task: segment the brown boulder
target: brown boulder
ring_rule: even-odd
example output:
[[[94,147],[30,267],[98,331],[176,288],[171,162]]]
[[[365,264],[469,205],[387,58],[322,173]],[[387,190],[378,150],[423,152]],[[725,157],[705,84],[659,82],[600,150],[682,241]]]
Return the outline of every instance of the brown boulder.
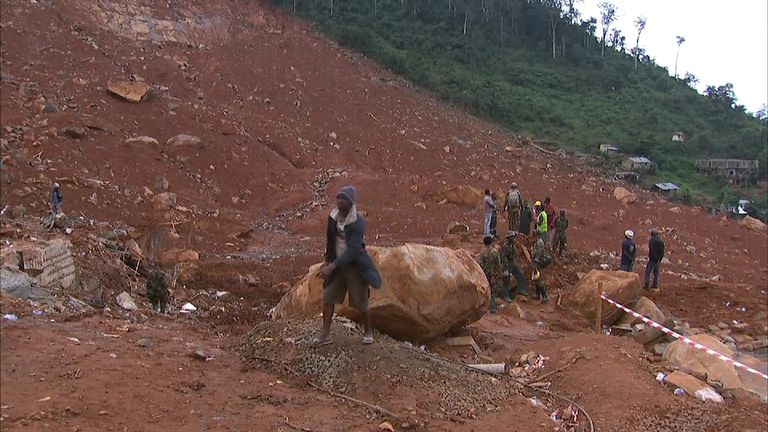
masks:
[[[736,368],[733,364],[723,361],[716,357],[685,343],[681,340],[677,340],[670,345],[663,355],[662,359],[682,369],[695,375],[700,374],[706,375],[708,381],[716,381],[722,384],[724,389],[740,389],[756,395],[764,401],[768,401],[768,381],[745,370]],[[730,358],[734,359],[758,370],[766,371],[766,364],[755,358],[747,355],[741,355],[733,351],[714,337],[708,334],[698,334],[690,337],[694,341]]]
[[[626,306],[647,318],[648,318],[660,324],[664,322],[666,318],[665,314],[661,311],[655,303],[646,297],[641,297],[632,305]],[[640,319],[625,313],[619,321],[618,325],[632,326],[633,325],[642,322]]]
[[[723,401],[722,397],[716,393],[714,389],[695,377],[680,371],[674,371],[665,377],[665,381],[677,387],[684,389],[686,393],[703,401],[712,401],[722,403]]]
[[[142,101],[150,90],[150,86],[144,82],[120,81],[109,81],[107,87],[109,92],[122,98],[130,102],[137,103]]]
[[[768,226],[764,223],[758,219],[748,216],[747,216],[739,222],[740,226],[746,229],[759,233],[764,233],[768,232]]]
[[[482,270],[468,251],[413,244],[391,248],[368,247],[368,251],[381,273],[383,284],[380,289],[372,289],[369,304],[373,326],[395,338],[415,341],[426,341],[443,334],[452,329],[459,328],[480,319],[487,312],[489,301],[489,286]],[[274,319],[316,317],[322,309],[322,281],[318,276],[321,263],[310,267],[308,274],[281,299],[275,309]],[[337,307],[337,313],[355,320],[359,319],[357,312],[346,303]]]
[[[166,145],[169,147],[195,147],[201,149],[204,147],[204,142],[198,137],[186,134],[179,134],[167,140]]]
[[[469,186],[457,186],[438,193],[434,197],[437,202],[447,201],[446,202],[456,205],[470,207],[480,207],[483,203],[483,192],[479,189]]]
[[[578,282],[568,297],[566,303],[571,310],[592,322],[596,318],[599,292],[598,284],[602,282],[602,290],[606,293],[608,298],[621,304],[627,304],[637,299],[640,294],[640,280],[638,274],[620,271],[612,271],[592,270]],[[612,325],[623,315],[622,311],[603,301],[601,319],[603,325]]]
[[[199,259],[199,254],[195,251],[190,249],[186,249],[172,248],[165,252],[161,256],[161,260],[166,263],[178,263],[196,261]]]
[[[155,151],[160,150],[160,145],[157,139],[147,136],[138,136],[129,138],[124,141],[124,145],[129,148],[139,150],[143,149],[147,147]]]
[[[616,187],[613,192],[615,199],[620,202],[625,204],[629,204],[633,203],[637,201],[637,196],[633,193],[626,189],[622,187]]]

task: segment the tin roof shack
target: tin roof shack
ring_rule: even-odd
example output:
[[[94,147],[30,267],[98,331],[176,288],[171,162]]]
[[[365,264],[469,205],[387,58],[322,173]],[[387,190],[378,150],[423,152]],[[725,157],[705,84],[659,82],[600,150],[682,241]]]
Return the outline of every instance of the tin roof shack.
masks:
[[[719,177],[728,179],[732,184],[742,185],[751,183],[757,179],[759,172],[759,160],[723,159],[705,159],[696,161],[697,170],[703,175],[713,177]]]
[[[652,167],[652,162],[648,158],[644,157],[629,157],[622,161],[621,165],[625,169],[631,171],[649,171]]]
[[[672,183],[658,183],[654,185],[655,190],[660,192],[669,197],[673,197],[679,188],[678,186]]]
[[[685,142],[686,140],[686,135],[683,131],[678,131],[673,133],[671,141],[676,142]]]
[[[609,155],[617,155],[621,154],[621,150],[618,146],[611,144],[601,144],[599,147],[600,152]]]

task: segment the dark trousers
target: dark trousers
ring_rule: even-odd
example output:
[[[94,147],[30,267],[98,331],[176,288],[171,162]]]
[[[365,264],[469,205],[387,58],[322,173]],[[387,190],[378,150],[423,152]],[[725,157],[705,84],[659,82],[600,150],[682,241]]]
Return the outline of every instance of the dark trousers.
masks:
[[[651,274],[653,274],[653,283],[652,288],[658,288],[659,281],[660,265],[660,261],[649,261],[645,273],[645,280],[644,287],[646,290],[649,286],[649,282]]]
[[[523,274],[519,267],[516,265],[510,269],[510,275],[504,276],[503,283],[504,290],[502,292],[502,296],[509,298],[514,298],[518,294],[525,296],[528,296],[527,286],[526,279]],[[512,277],[514,277],[516,281],[516,288],[513,293],[512,288],[511,281]]]
[[[628,272],[632,272],[634,268],[634,262],[630,262],[628,263],[623,263],[621,264],[619,269],[622,271]],[[647,281],[647,276],[646,279]]]

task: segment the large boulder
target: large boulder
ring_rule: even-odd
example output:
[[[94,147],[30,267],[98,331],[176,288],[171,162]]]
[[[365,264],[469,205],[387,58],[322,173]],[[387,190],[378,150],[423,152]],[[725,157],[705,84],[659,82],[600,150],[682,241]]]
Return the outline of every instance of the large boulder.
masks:
[[[626,189],[622,187],[616,187],[613,192],[615,199],[620,202],[626,204],[630,204],[636,202],[637,196],[633,193]]]
[[[434,197],[436,201],[440,202],[444,201],[455,205],[469,207],[481,207],[483,204],[483,190],[469,186],[459,186],[457,187],[452,187],[437,193]]]
[[[687,344],[683,340],[678,340],[669,345],[662,358],[682,370],[690,372],[696,375],[707,375],[707,381],[716,381],[722,384],[724,389],[742,390],[755,394],[764,401],[768,401],[768,381],[757,375],[736,367],[732,364]],[[713,336],[703,333],[689,337],[694,341],[723,355],[738,361],[766,373],[766,363],[747,355],[742,355],[733,351]]]
[[[627,306],[642,315],[658,323],[663,323],[666,318],[665,314],[661,311],[655,303],[646,297],[642,296],[633,304]],[[630,326],[642,322],[639,318],[635,318],[633,315],[625,313],[619,321],[618,325]]]
[[[768,229],[767,225],[758,219],[748,216],[740,221],[740,225],[744,228],[755,232],[762,233],[767,233]]]
[[[381,273],[383,283],[381,289],[371,289],[369,306],[374,327],[400,340],[426,341],[443,334],[452,329],[461,327],[480,319],[488,311],[490,293],[488,282],[482,270],[468,251],[413,244],[391,248],[368,247],[368,251]],[[281,299],[274,311],[274,319],[315,317],[322,312],[322,281],[318,275],[321,263],[310,267],[308,274]],[[337,313],[355,320],[359,320],[359,315],[347,302],[337,307]]]
[[[639,276],[635,273],[620,271],[612,271],[592,270],[579,281],[568,297],[566,303],[570,310],[591,321],[595,320],[597,313],[597,308],[600,285],[610,299],[622,304],[630,303],[638,299],[641,290]],[[623,315],[622,311],[603,301],[602,306],[601,320],[603,325],[612,325]]]

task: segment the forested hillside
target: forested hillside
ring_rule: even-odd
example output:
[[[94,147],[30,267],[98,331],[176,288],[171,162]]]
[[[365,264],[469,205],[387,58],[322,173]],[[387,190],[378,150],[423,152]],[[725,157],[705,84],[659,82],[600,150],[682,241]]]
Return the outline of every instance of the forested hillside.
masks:
[[[766,123],[745,112],[736,99],[730,84],[711,85],[704,96],[691,87],[697,82],[694,75],[672,78],[668,70],[653,63],[653,54],[636,48],[638,33],[624,35],[612,28],[610,12],[596,18],[580,16],[577,1],[569,0],[275,0],[282,8],[317,23],[321,30],[451,102],[499,122],[519,133],[530,134],[548,146],[595,153],[600,143],[616,143],[629,154],[648,156],[659,165],[657,174],[648,180],[671,181],[683,186],[683,195],[706,193],[715,203],[722,200],[726,190],[722,184],[695,176],[694,159],[705,157],[760,158],[762,176],[765,176],[766,148]],[[689,139],[683,144],[671,142],[673,132],[684,131]]]

